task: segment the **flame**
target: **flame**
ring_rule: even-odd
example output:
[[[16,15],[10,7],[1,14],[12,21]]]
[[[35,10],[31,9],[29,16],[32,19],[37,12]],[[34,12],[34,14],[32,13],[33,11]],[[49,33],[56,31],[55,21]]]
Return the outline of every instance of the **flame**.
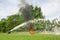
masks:
[[[34,30],[32,28],[29,30],[30,34],[34,35],[32,34],[34,34]]]

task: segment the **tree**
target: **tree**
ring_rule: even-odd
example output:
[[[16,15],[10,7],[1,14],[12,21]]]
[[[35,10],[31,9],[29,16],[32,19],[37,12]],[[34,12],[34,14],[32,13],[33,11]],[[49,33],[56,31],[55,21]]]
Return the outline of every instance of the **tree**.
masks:
[[[5,28],[6,30],[6,19],[4,17],[2,20],[1,18],[0,25],[0,32],[6,32]]]
[[[36,6],[35,9],[31,4],[32,10],[32,14],[34,18],[44,18],[44,17],[41,11],[41,8]]]
[[[6,22],[7,31],[11,29],[20,24],[23,22],[22,17],[22,15],[16,14],[14,15],[8,16],[8,18]]]

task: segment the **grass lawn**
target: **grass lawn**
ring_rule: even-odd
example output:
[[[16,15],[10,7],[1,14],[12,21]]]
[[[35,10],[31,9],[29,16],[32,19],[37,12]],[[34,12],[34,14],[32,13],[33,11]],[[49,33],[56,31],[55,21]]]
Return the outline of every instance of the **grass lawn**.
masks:
[[[32,35],[28,33],[13,33],[9,34],[5,33],[0,33],[0,40],[60,40],[60,35],[56,35],[46,34],[37,34],[37,33],[33,35]]]

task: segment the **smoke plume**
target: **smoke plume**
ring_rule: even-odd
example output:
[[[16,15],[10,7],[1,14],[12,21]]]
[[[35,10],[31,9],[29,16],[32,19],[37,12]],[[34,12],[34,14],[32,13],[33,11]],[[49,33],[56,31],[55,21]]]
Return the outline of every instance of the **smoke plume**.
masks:
[[[32,7],[25,1],[27,0],[21,0],[22,5],[23,5],[20,10],[25,21],[28,21],[33,19],[32,12]],[[34,27],[32,26],[35,25],[29,22],[28,25],[29,29]]]
[[[27,21],[34,19],[32,18],[34,17],[30,14],[32,14],[32,10],[31,6],[27,3],[26,4],[26,0],[21,0],[22,5],[23,5],[20,10],[22,14],[24,19]]]

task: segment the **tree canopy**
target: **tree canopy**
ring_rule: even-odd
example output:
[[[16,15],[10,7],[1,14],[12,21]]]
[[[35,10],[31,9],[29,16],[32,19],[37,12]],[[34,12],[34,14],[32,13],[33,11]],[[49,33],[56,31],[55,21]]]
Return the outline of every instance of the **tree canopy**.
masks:
[[[5,18],[1,19],[0,24],[0,32],[6,32],[18,25],[19,25],[24,22],[25,22],[23,19],[22,12],[21,14],[19,13],[9,16],[7,16],[6,20]],[[47,30],[52,30],[54,24],[55,25],[56,24],[56,26],[60,26],[60,22],[60,21],[58,22],[59,24],[57,24],[54,22],[56,21],[50,22],[50,20],[42,21],[44,20],[33,23],[35,24],[36,31],[37,30],[43,31],[44,29]],[[41,19],[45,18],[43,15],[42,11],[41,13],[41,8],[36,6],[36,7],[31,6],[32,10],[32,13],[31,13],[34,18],[34,19],[43,18]],[[29,27],[25,26],[21,28],[20,27],[21,31],[25,30],[24,31],[26,30],[27,32],[28,28]]]

